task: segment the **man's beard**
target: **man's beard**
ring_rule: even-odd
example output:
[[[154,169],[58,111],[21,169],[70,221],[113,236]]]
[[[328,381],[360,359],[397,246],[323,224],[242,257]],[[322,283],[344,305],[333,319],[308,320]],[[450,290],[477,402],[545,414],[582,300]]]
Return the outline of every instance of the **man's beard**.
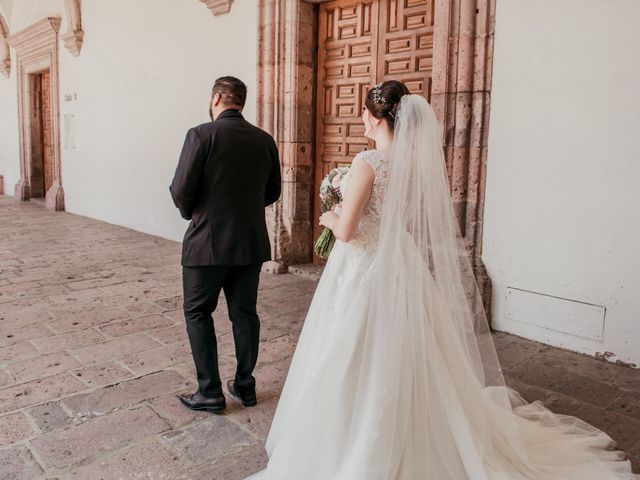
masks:
[[[209,109],[209,115],[211,119],[211,121],[214,121],[212,109],[212,106],[210,102]]]

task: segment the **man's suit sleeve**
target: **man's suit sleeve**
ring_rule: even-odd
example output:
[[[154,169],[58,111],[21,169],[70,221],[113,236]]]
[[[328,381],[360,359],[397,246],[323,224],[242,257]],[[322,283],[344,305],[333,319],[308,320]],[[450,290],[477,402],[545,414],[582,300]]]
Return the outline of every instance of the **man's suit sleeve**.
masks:
[[[200,194],[200,186],[207,154],[203,142],[196,129],[192,128],[187,133],[184,144],[170,189],[174,203],[179,210],[182,217],[188,220],[192,218],[193,211],[197,205]]]
[[[271,162],[271,172],[267,182],[265,194],[265,206],[268,206],[274,203],[279,199],[281,192],[281,175],[280,162],[277,148],[274,143],[273,148],[273,152]]]

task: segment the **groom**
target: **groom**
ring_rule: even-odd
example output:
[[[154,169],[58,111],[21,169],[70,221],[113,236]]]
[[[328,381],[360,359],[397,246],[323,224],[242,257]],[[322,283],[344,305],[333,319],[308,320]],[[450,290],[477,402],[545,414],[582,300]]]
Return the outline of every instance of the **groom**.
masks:
[[[218,368],[217,346],[212,314],[216,307],[220,292],[224,291],[233,332],[237,362],[236,378],[228,382],[229,393],[247,407],[256,405],[255,378],[251,375],[257,362],[260,324],[256,311],[257,290],[262,263],[270,259],[270,245],[265,221],[265,207],[279,199],[281,188],[281,175],[278,153],[274,140],[270,135],[246,121],[241,113],[246,101],[246,85],[235,77],[221,77],[213,85],[210,107],[211,121],[188,130],[170,191],[174,202],[182,217],[191,221],[184,236],[182,251],[184,311],[188,336],[197,373],[198,389],[195,393],[181,396],[180,401],[191,410],[223,411],[226,406]]]

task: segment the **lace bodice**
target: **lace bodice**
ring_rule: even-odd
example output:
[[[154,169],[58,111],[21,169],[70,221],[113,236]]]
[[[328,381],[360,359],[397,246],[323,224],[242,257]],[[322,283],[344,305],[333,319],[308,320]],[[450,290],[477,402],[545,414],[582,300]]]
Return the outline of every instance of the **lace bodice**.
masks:
[[[359,153],[355,158],[365,160],[374,170],[375,176],[370,197],[364,209],[364,213],[359,226],[356,236],[350,243],[351,245],[368,250],[375,249],[379,235],[382,207],[386,190],[388,166],[388,157],[384,152],[377,150],[367,150]],[[348,176],[346,176],[343,191],[348,187]]]

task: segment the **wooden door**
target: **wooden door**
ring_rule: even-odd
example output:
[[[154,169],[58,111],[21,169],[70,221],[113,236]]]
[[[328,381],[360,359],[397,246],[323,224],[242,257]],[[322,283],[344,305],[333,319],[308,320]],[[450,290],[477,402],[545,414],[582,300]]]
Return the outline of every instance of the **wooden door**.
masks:
[[[43,144],[42,153],[43,166],[44,194],[50,189],[53,183],[53,147],[52,134],[51,113],[50,82],[50,73],[47,71],[41,74],[41,87],[40,91],[42,96],[41,103],[42,140]]]
[[[372,146],[364,136],[364,128],[361,118],[367,91],[378,82],[393,79],[404,81],[412,93],[420,93],[429,98],[431,86],[433,42],[434,0],[334,0],[320,5],[317,98],[317,120],[314,211],[315,219],[320,216],[319,187],[324,176],[333,168],[350,163],[357,153]],[[314,221],[314,240],[321,230]]]

